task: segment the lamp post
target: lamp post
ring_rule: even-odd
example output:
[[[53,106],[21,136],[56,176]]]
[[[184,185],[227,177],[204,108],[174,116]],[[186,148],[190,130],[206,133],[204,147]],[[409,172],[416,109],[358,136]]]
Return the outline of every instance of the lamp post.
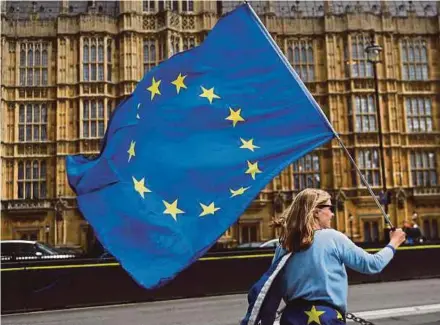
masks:
[[[379,97],[379,87],[377,71],[377,64],[381,62],[380,59],[380,55],[382,51],[382,47],[375,43],[374,38],[374,34],[371,37],[371,43],[365,49],[367,56],[367,61],[372,64],[373,68],[373,72],[375,88],[375,102],[377,110],[377,114],[378,118],[377,120],[378,128],[379,146],[381,163],[381,172],[382,190],[382,194],[380,200],[384,208],[386,214],[388,215],[388,211],[389,197],[387,191],[385,169],[385,163],[383,141],[383,132],[381,118],[382,114]]]

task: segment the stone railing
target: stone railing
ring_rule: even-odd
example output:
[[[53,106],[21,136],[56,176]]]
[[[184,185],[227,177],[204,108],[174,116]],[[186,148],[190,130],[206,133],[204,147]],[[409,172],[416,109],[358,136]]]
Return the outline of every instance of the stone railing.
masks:
[[[413,195],[416,196],[440,196],[440,187],[424,187],[422,188],[414,188],[413,191]]]

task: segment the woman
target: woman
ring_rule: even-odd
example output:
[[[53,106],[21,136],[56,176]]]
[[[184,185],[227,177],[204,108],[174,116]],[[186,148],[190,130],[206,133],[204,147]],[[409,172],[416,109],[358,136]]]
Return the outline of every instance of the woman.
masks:
[[[316,189],[305,189],[296,196],[292,204],[283,217],[283,230],[280,240],[280,246],[276,249],[274,261],[289,252],[293,253],[284,268],[284,272],[281,279],[283,296],[287,306],[284,310],[280,321],[282,325],[318,324],[322,325],[335,324],[345,324],[345,315],[347,308],[347,298],[348,282],[345,266],[362,273],[372,274],[381,272],[394,256],[395,251],[405,240],[405,233],[400,229],[390,233],[390,243],[376,254],[369,254],[357,246],[343,234],[331,228],[331,221],[334,215],[332,211],[331,197],[327,192]]]

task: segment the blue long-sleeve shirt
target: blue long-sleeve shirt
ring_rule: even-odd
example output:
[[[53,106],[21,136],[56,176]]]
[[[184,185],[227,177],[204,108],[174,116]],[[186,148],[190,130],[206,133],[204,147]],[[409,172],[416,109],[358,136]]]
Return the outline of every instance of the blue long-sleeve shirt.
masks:
[[[300,298],[307,300],[322,300],[332,304],[338,307],[345,313],[347,309],[347,300],[348,282],[345,266],[362,273],[369,274],[379,273],[390,261],[393,257],[394,253],[390,247],[386,247],[375,254],[369,254],[361,248],[357,246],[348,238],[343,234],[333,229],[324,229],[315,232],[313,244],[307,250],[296,253],[292,256],[285,267],[285,271],[283,277],[283,286],[285,291],[283,294],[285,302],[295,299]],[[285,252],[280,246],[276,250],[274,259]]]

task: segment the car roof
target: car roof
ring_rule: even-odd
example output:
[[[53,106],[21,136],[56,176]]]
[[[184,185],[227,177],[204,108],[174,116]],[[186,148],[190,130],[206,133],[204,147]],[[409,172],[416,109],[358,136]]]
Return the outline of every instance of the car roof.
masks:
[[[19,243],[36,244],[37,242],[37,241],[21,240],[2,240],[1,239],[0,244],[11,243]]]

